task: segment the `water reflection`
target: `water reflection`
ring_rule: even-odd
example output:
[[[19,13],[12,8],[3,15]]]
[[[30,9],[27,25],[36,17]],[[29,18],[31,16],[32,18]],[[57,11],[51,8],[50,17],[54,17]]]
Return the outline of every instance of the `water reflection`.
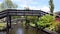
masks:
[[[6,32],[0,32],[0,34],[6,34]]]
[[[23,34],[24,32],[23,33],[23,28],[18,28],[16,32],[16,34]]]
[[[12,29],[10,29],[9,34],[46,34],[44,33],[39,30],[37,32],[37,29],[33,28],[30,27],[26,29],[24,25],[23,27],[23,24],[19,23],[19,24],[12,25]],[[0,34],[6,34],[6,32],[0,32]]]

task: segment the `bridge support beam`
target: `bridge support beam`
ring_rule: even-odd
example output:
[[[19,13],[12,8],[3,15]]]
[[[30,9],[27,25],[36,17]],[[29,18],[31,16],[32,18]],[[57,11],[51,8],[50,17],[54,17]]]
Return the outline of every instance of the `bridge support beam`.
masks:
[[[9,28],[11,28],[11,16],[9,14],[6,19],[7,19],[7,34],[9,33]]]

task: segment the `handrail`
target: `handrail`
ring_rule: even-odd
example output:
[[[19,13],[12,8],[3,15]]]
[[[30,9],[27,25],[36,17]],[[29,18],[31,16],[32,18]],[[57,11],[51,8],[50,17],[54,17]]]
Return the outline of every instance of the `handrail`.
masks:
[[[26,15],[24,16],[30,16],[28,15],[33,16],[41,16],[42,13],[46,14],[50,14],[49,13],[39,10],[22,10],[12,9],[8,9],[6,10],[2,10],[4,11],[0,12],[0,15],[8,14],[12,16],[14,15],[18,15],[22,16]]]
[[[10,15],[12,15],[10,16],[16,15],[23,16],[21,15],[25,16],[23,15],[30,16],[28,15],[33,16],[31,15],[36,16],[40,16],[40,14],[41,10],[23,10],[11,9],[5,9],[7,10],[2,10],[4,11],[0,12],[0,19],[6,17],[8,13]],[[42,12],[43,12],[43,11],[42,10]]]
[[[3,11],[1,12],[0,13],[0,19],[1,19],[7,16],[7,12]]]

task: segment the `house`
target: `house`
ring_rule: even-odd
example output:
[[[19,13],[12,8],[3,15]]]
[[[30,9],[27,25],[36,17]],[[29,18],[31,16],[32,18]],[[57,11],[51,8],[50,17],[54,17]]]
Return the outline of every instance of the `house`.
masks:
[[[56,16],[56,21],[60,21],[60,11],[54,13],[58,16]]]

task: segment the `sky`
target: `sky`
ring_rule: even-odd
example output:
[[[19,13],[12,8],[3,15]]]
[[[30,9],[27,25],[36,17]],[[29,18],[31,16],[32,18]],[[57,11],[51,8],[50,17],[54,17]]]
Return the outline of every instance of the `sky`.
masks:
[[[12,0],[13,2],[13,3],[17,4],[19,9],[24,9],[24,7],[29,7],[30,9],[37,10],[42,10],[46,12],[50,11],[49,8],[49,0]],[[60,0],[54,0],[54,8],[55,6],[54,12],[60,11],[60,4],[59,6]],[[4,2],[2,1],[4,0],[0,0],[0,3]]]

